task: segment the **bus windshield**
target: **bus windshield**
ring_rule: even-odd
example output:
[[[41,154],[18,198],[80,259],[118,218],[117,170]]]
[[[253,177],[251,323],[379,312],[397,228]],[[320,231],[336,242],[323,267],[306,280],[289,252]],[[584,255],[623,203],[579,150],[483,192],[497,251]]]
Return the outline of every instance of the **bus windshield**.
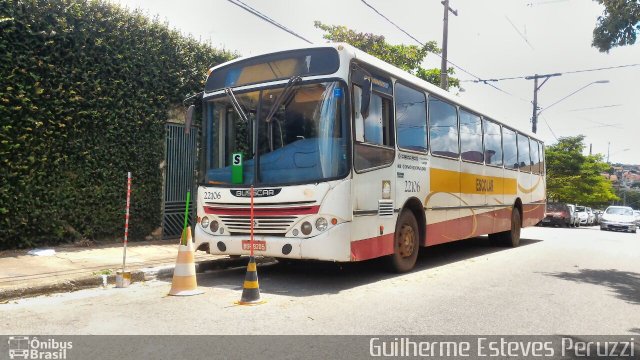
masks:
[[[345,101],[345,88],[338,82],[317,82],[294,86],[287,95],[284,86],[235,94],[237,100],[248,121],[243,120],[234,109],[229,97],[218,97],[206,103],[207,129],[207,163],[206,182],[213,184],[232,184],[231,156],[235,153],[243,153],[242,180],[236,179],[233,184],[279,185],[316,182],[346,176],[348,170],[347,151],[348,140]],[[260,160],[257,172],[255,168],[256,157]]]

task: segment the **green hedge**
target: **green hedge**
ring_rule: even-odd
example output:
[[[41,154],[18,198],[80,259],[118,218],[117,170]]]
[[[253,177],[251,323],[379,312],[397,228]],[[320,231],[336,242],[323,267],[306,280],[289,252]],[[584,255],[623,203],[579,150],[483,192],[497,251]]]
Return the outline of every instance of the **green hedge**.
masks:
[[[234,57],[230,53],[212,48],[169,28],[166,24],[146,18],[140,11],[130,11],[103,1],[41,0],[4,0],[0,5],[0,249],[56,243],[80,237],[92,239],[120,237],[123,233],[126,180],[126,171],[134,173],[131,214],[131,238],[142,238],[161,224],[162,173],[159,167],[164,155],[164,126],[170,109],[179,105],[186,96],[202,90],[206,68]]]

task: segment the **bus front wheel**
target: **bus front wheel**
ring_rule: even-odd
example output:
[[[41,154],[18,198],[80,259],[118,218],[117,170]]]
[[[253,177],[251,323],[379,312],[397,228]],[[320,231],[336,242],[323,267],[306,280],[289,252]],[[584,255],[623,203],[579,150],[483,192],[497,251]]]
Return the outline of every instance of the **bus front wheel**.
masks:
[[[518,209],[514,207],[511,214],[511,223],[510,230],[502,232],[488,235],[490,239],[500,245],[504,246],[513,247],[517,247],[520,242],[521,220],[520,213]]]
[[[404,210],[399,216],[397,222],[394,237],[394,253],[388,257],[388,266],[390,270],[398,273],[409,272],[415,265],[419,250],[420,242],[420,235],[416,219],[412,212]]]

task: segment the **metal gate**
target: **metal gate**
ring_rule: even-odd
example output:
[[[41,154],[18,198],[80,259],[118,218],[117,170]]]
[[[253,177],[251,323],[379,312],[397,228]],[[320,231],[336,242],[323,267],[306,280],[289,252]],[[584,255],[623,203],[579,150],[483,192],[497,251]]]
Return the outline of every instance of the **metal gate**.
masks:
[[[196,198],[195,189],[195,180],[197,137],[197,129],[193,128],[189,134],[184,134],[184,124],[165,124],[166,134],[166,145],[165,149],[166,158],[163,217],[163,238],[176,238],[180,236],[183,226],[187,191],[191,190],[190,215],[189,224],[192,225],[195,217],[195,202]]]

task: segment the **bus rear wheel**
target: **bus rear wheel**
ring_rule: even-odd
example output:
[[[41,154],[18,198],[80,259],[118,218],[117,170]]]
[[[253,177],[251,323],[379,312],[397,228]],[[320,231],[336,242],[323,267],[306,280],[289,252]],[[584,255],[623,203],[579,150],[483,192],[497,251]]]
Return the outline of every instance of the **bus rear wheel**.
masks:
[[[510,230],[502,232],[488,235],[490,239],[499,245],[504,246],[511,247],[515,247],[519,246],[520,240],[521,222],[521,218],[519,210],[515,207],[513,207],[511,215],[511,225]]]
[[[416,219],[412,212],[404,210],[399,216],[397,222],[394,237],[394,253],[387,258],[387,265],[390,270],[399,273],[409,272],[415,265],[419,250],[420,242],[420,235]]]

